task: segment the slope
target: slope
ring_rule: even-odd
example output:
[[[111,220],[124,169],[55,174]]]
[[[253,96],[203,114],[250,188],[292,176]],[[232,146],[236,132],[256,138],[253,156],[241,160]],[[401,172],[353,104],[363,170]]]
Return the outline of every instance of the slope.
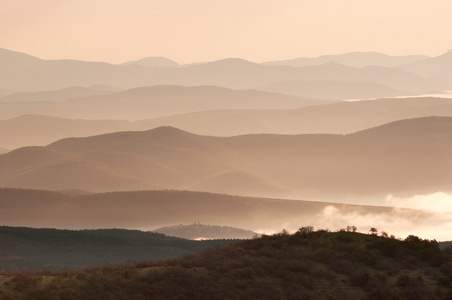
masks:
[[[403,99],[382,99],[367,101],[342,102],[313,106],[291,110],[253,110],[249,111],[243,110],[229,110],[198,112],[140,121],[133,123],[134,130],[144,130],[161,126],[173,126],[194,133],[207,135],[228,136],[258,133],[293,134],[325,133],[346,134],[403,119],[432,116],[452,116],[452,100],[441,98],[405,98]]]
[[[172,258],[178,256],[192,254],[217,246],[222,246],[232,243],[233,240],[192,241],[170,237],[158,233],[119,229],[79,230],[75,231],[71,230],[42,229],[19,227],[13,227],[1,226],[0,231],[0,237],[2,241],[2,255],[0,259],[1,271],[12,270],[78,269],[109,264],[115,264],[135,262],[146,260],[155,260]]]
[[[212,239],[248,239],[258,236],[255,232],[238,228],[226,226],[210,225],[203,225],[198,222],[190,225],[179,225],[167,226],[155,229],[153,232],[161,233],[170,236],[178,237],[182,238],[199,240]]]
[[[77,98],[102,95],[108,94],[111,92],[107,91],[93,88],[77,87],[70,87],[58,90],[36,92],[30,92],[16,93],[12,94],[2,97],[0,97],[0,101],[15,102],[27,102],[58,101],[62,101]]]
[[[259,90],[301,97],[339,100],[358,99],[380,98],[402,96],[408,96],[413,93],[395,89],[381,84],[361,82],[328,81],[307,81],[294,80],[290,81],[285,81],[266,86],[255,88]]]
[[[432,80],[428,81],[409,72],[394,68],[389,68],[378,66],[368,66],[361,68],[348,67],[333,63],[315,66],[306,66],[298,68],[286,66],[267,66],[249,62],[241,59],[232,58],[201,64],[196,64],[181,68],[146,67],[141,65],[120,66],[97,62],[88,62],[69,60],[42,60],[18,53],[2,49],[0,53],[0,62],[6,61],[5,67],[0,70],[0,88],[4,89],[27,92],[31,91],[54,90],[74,86],[88,87],[95,85],[106,85],[127,89],[143,86],[158,85],[184,85],[191,86],[208,85],[221,86],[236,89],[248,89],[253,87],[266,85],[287,80],[338,80],[362,82],[372,82],[389,85],[394,88],[410,91],[421,92],[427,92],[451,88],[452,82]]]
[[[426,78],[445,77],[450,81],[452,78],[452,52],[451,50],[439,56],[425,59],[407,64],[400,65],[400,68],[417,74]]]
[[[114,120],[94,120],[68,119],[35,115],[23,115],[12,119],[4,120],[0,120],[0,138],[2,145],[12,149],[27,146],[41,146],[66,137],[71,137],[88,136],[110,132],[121,131],[126,130],[130,127],[130,123],[126,121]]]
[[[11,118],[26,114],[32,114],[68,118],[95,119],[108,119],[133,120],[158,117],[181,113],[220,109],[281,109],[298,108],[319,103],[319,101],[299,98],[292,96],[250,90],[240,91],[211,86],[188,87],[178,86],[148,86],[102,96],[95,96],[56,102],[0,102],[0,118]]]
[[[404,229],[396,224],[407,224],[409,232],[413,233],[432,221],[435,215],[426,211],[377,206],[351,205],[336,203],[244,197],[199,192],[181,191],[135,191],[77,195],[71,195],[64,192],[57,192],[38,190],[0,188],[0,225],[76,229],[119,228],[150,230],[175,224],[188,224],[196,222],[243,228],[257,232],[275,232],[284,228],[295,231],[301,223],[316,226],[328,226],[332,228],[340,228],[350,222],[362,228],[369,228],[373,226],[398,227],[391,229],[398,234],[404,234]]]
[[[222,248],[208,250],[196,255],[158,262],[143,262],[132,265],[112,266],[69,272],[5,273],[0,284],[0,290],[6,297],[14,299],[61,299],[69,295],[78,299],[107,299],[116,298],[141,299],[332,299],[449,299],[452,292],[450,273],[450,252],[440,250],[436,241],[425,240],[416,236],[409,236],[404,240],[400,240],[352,232],[331,232],[303,227],[292,235],[285,232],[252,240],[242,241]]]
[[[308,65],[319,65],[331,62],[336,62],[348,66],[358,68],[373,65],[387,67],[396,67],[403,64],[408,64],[428,58],[426,56],[418,55],[396,56],[392,56],[376,52],[352,52],[348,53],[335,55],[326,55],[313,58],[307,58],[303,57],[290,60],[277,61],[265,62],[264,65],[274,66],[281,65],[296,67],[300,67]]]
[[[365,195],[410,195],[434,193],[440,191],[449,192],[452,166],[450,157],[452,117],[426,117],[399,121],[350,135],[314,134],[289,136],[281,135],[249,135],[224,138],[194,135],[171,127],[164,127],[142,132],[123,132],[92,137],[63,139],[45,147],[22,148],[0,156],[0,185],[10,187],[54,189],[76,189],[102,191],[153,188],[188,189],[192,188],[258,196],[272,196],[287,197],[288,193],[296,198],[325,199],[348,197],[361,197]],[[253,182],[254,188],[242,189],[238,183],[241,177]],[[275,194],[278,189],[264,190],[262,183],[267,187],[279,187],[282,194]]]

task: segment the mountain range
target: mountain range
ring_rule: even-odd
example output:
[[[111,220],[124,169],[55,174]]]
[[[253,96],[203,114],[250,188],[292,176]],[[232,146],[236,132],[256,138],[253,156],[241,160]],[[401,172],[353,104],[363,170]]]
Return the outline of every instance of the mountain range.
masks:
[[[290,60],[272,61],[263,63],[263,64],[272,66],[283,65],[295,67],[300,67],[310,65],[318,65],[333,62],[339,63],[347,66],[359,68],[371,65],[377,65],[391,68],[424,60],[430,57],[419,55],[392,56],[376,52],[352,52],[350,53],[335,55],[325,55],[313,58],[302,57]]]
[[[120,131],[140,131],[165,126],[170,126],[182,129],[196,134],[220,136],[228,136],[263,133],[287,134],[322,133],[347,134],[377,126],[390,122],[404,119],[431,116],[452,116],[452,100],[444,98],[420,98],[388,99],[381,99],[369,101],[362,101],[329,103],[297,109],[274,109],[260,110],[244,109],[236,110],[224,109],[178,114],[166,117],[150,119],[145,119],[133,122],[121,120],[93,120],[58,118],[39,115],[27,115],[5,120],[0,120],[0,145],[9,149],[33,145],[42,146],[67,137],[81,137]],[[232,91],[229,100],[225,107],[230,107],[247,96],[238,91],[235,98]],[[263,94],[266,98],[269,102],[273,99],[271,95]],[[139,114],[140,106],[132,106]],[[181,98],[174,95],[174,102]],[[282,98],[274,97],[275,103]],[[149,90],[158,90],[155,86]],[[256,96],[256,108],[259,101]],[[185,89],[181,89],[181,96]],[[189,94],[189,88],[185,94]]]
[[[295,230],[304,224],[322,227],[338,228],[348,222],[353,221],[355,225],[366,229],[376,225],[376,218],[390,218],[395,226],[398,222],[415,224],[419,226],[431,220],[434,215],[426,211],[379,206],[353,205],[337,203],[232,196],[223,194],[183,191],[134,191],[93,194],[76,191],[52,191],[21,189],[0,188],[0,225],[33,227],[40,228],[81,229],[114,228],[122,228],[148,230],[180,224],[189,224],[198,223],[237,227],[259,232],[265,231],[276,232],[282,229]],[[332,222],[330,212],[334,211],[343,216],[356,216],[354,220],[341,219],[337,222]],[[209,228],[202,228],[203,233],[207,232]]]
[[[418,93],[452,89],[452,80],[447,73],[435,74],[436,76],[417,75],[408,71],[410,65],[405,65],[403,69],[378,65],[368,65],[359,68],[342,65],[331,60],[327,63],[297,67],[282,65],[271,66],[249,62],[238,58],[231,58],[207,63],[190,65],[185,67],[166,67],[156,66],[152,63],[148,66],[141,64],[116,65],[98,62],[87,62],[71,60],[44,60],[25,54],[4,49],[0,49],[0,75],[1,89],[23,92],[27,92],[62,89],[73,86],[89,87],[95,85],[106,85],[124,89],[154,85],[183,85],[188,86],[211,85],[237,89],[248,89],[289,80],[330,80],[364,82],[370,82],[387,85],[392,88]],[[425,58],[426,64],[435,64],[436,61]],[[446,59],[449,64],[450,58],[447,54]]]
[[[163,127],[141,132],[121,132],[84,138],[67,138],[43,147],[25,147],[0,155],[0,185],[6,187],[48,189],[79,189],[96,192],[126,190],[161,189],[185,189],[253,196],[276,197],[290,197],[321,200],[334,198],[338,200],[353,195],[357,197],[367,195],[411,195],[450,191],[451,170],[450,157],[452,117],[425,117],[398,121],[346,135],[322,134],[286,135],[274,135],[266,134],[238,136],[226,138],[196,135],[171,127]]]
[[[44,115],[58,117],[88,119],[109,119],[132,120],[160,117],[183,113],[201,111],[224,109],[283,109],[296,108],[327,102],[311,99],[304,99],[292,96],[253,90],[238,91],[220,87],[209,86],[186,87],[182,86],[149,86],[98,96],[94,96],[72,99],[64,101],[44,102],[40,101],[28,102],[24,101],[16,102],[0,101],[0,118],[4,119],[17,117],[26,114]]]
[[[35,102],[62,101],[77,98],[81,98],[85,97],[102,95],[111,93],[116,89],[112,88],[108,89],[104,88],[98,88],[72,87],[68,87],[63,89],[50,91],[34,92],[29,92],[15,93],[1,97],[0,96],[0,101],[11,102]]]

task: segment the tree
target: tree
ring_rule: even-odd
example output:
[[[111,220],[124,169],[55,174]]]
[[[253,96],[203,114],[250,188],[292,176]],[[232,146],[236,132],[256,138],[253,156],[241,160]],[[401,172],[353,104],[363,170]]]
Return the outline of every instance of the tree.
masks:
[[[349,232],[356,232],[357,228],[356,226],[347,226],[346,230]]]
[[[371,233],[369,234],[376,235],[378,234],[378,231],[375,227],[371,227],[373,228],[370,228],[369,232]]]

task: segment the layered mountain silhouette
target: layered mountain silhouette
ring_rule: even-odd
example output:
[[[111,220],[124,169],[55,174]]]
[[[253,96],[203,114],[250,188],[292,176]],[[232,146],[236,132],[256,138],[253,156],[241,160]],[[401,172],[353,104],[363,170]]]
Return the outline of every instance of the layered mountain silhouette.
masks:
[[[343,102],[312,106],[299,109],[287,110],[229,110],[198,112],[136,122],[134,126],[138,129],[152,128],[162,126],[173,126],[194,133],[208,135],[230,136],[257,133],[292,134],[325,133],[346,134],[404,119],[431,116],[452,116],[452,100],[444,98],[405,98],[403,99],[381,99],[369,101]]]
[[[36,92],[16,93],[12,94],[2,97],[0,97],[0,101],[15,102],[27,102],[34,101],[32,102],[47,101],[62,101],[77,98],[102,95],[108,94],[113,92],[104,89],[88,88],[80,87],[69,87],[63,89],[51,91]]]
[[[180,65],[174,61],[164,57],[147,57],[135,61],[131,61],[123,63],[120,65],[125,66],[136,65],[148,67],[180,67]]]
[[[133,122],[117,120],[92,120],[70,119],[33,115],[26,115],[6,120],[0,120],[0,139],[3,147],[11,149],[26,146],[39,145],[46,145],[59,139],[69,137],[80,137],[120,131],[141,131],[163,126],[170,126],[182,129],[197,134],[223,136],[228,136],[258,133],[291,134],[314,133],[329,133],[346,134],[381,125],[390,122],[403,119],[430,116],[452,116],[452,100],[439,98],[408,98],[404,99],[382,99],[369,101],[341,102],[288,110],[214,110],[173,115],[168,117],[141,120]],[[232,92],[228,101],[232,106],[234,101],[240,101],[242,93],[237,93],[237,98],[233,98],[234,92]],[[139,115],[139,106],[133,106]],[[178,99],[175,92],[174,103]]]
[[[277,83],[257,88],[259,90],[284,94],[302,97],[308,97],[324,99],[342,100],[357,99],[380,98],[402,96],[409,96],[411,92],[404,91],[395,89],[381,84],[361,82],[328,81],[310,81],[292,80]]]
[[[405,195],[426,194],[440,191],[449,192],[452,173],[450,154],[452,127],[452,117],[425,117],[394,122],[374,128],[347,135],[319,134],[295,135],[248,135],[225,138],[195,135],[172,127],[164,127],[142,132],[122,132],[84,138],[72,138],[64,139],[44,147],[30,147],[18,149],[0,156],[0,185],[6,187],[46,189],[58,190],[67,189],[79,189],[98,192],[107,191],[157,189],[185,189],[211,191],[240,195],[293,197],[320,200],[333,199],[340,201],[348,197],[361,197],[367,195]],[[242,186],[241,181],[250,183]]]
[[[371,65],[375,65],[387,67],[396,67],[403,64],[407,64],[419,61],[428,58],[428,57],[420,55],[392,56],[376,52],[352,52],[350,53],[335,55],[325,55],[314,58],[299,58],[288,60],[266,62],[262,64],[272,66],[283,65],[295,67],[300,67],[308,65],[318,65],[331,62],[335,62],[352,67],[356,67],[359,68]]]
[[[177,225],[167,226],[155,229],[153,232],[161,233],[171,237],[177,237],[181,238],[198,240],[213,239],[250,239],[258,235],[254,232],[249,230],[227,226],[209,225],[200,224],[199,222],[188,225]]]
[[[10,151],[9,149],[3,148],[0,147],[0,154],[6,153]]]
[[[301,224],[311,224],[315,226],[325,226],[325,221],[330,215],[324,215],[325,209],[336,210],[338,214],[359,216],[365,221],[366,217],[385,216],[398,220],[421,223],[432,217],[429,212],[409,209],[396,209],[389,207],[339,204],[335,203],[243,197],[218,194],[182,191],[138,191],[80,195],[72,195],[61,192],[0,188],[0,220],[2,225],[79,229],[102,228],[140,228],[146,230],[177,224],[191,224],[199,222],[203,224],[215,224],[249,229],[255,231],[264,229],[278,231],[283,227],[297,230]],[[333,224],[338,227],[344,224]]]
[[[107,95],[87,97],[55,102],[0,102],[0,118],[4,119],[17,117],[24,114],[31,114],[70,118],[95,119],[111,119],[134,120],[159,117],[182,113],[220,109],[281,109],[298,108],[310,105],[321,103],[317,100],[302,99],[297,97],[279,94],[250,90],[241,91],[211,86],[188,87],[178,86],[152,86],[132,89]]]
[[[22,116],[6,120],[0,120],[0,140],[3,146],[12,149],[26,146],[37,145],[41,146],[66,137],[79,137],[88,136],[111,132],[128,130],[131,124],[130,122],[118,120],[93,120],[71,119],[34,115],[22,115]]]
[[[2,67],[0,74],[1,89],[26,92],[61,89],[73,86],[80,86],[87,87],[95,85],[107,85],[125,89],[153,85],[184,85],[189,86],[210,85],[221,86],[236,89],[248,89],[268,85],[287,80],[333,80],[363,82],[370,82],[387,85],[393,88],[415,92],[428,92],[452,88],[452,82],[443,78],[427,80],[410,72],[392,67],[367,65],[361,68],[351,67],[332,62],[321,65],[297,67],[285,66],[267,66],[246,61],[242,59],[232,58],[201,64],[196,64],[181,68],[153,66],[145,66],[141,64],[119,65],[97,62],[87,62],[71,60],[44,60],[21,53],[0,49],[0,63]]]
[[[431,78],[438,81],[443,77],[447,78],[448,80],[452,79],[452,52],[451,50],[437,57],[428,58],[410,63],[405,64],[399,67],[406,70],[417,74],[426,78]]]

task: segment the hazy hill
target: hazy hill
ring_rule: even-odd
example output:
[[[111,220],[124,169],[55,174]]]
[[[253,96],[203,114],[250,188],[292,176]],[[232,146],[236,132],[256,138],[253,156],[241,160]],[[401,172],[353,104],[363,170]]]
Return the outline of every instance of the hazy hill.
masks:
[[[430,58],[426,58],[422,60],[402,65],[400,68],[413,72],[426,78],[434,78],[438,76],[442,76],[447,77],[450,81],[452,78],[452,52],[451,50],[439,56]]]
[[[96,119],[110,119],[133,120],[159,117],[189,112],[219,109],[279,109],[298,108],[314,104],[323,103],[315,100],[309,100],[291,96],[252,90],[241,91],[211,86],[188,87],[178,86],[149,86],[101,96],[94,96],[58,102],[0,102],[0,119],[13,118],[25,114],[33,114],[69,118]]]
[[[181,66],[177,63],[167,58],[161,57],[147,57],[139,60],[126,62],[121,64],[122,66],[137,65],[149,67],[179,67]]]
[[[412,224],[410,231],[430,221],[435,216],[428,212],[418,210],[384,207],[308,201],[244,197],[207,193],[183,191],[136,191],[95,194],[69,194],[65,192],[0,188],[0,225],[75,229],[122,228],[149,230],[175,224],[192,224],[196,222],[243,228],[257,232],[275,232],[284,227],[290,230],[297,229],[300,223],[338,228],[351,221],[362,228],[383,225],[377,219],[389,219],[396,223]]]
[[[191,86],[208,85],[221,86],[236,89],[248,89],[288,80],[333,80],[380,83],[399,89],[418,92],[428,92],[452,88],[452,82],[441,80],[426,80],[412,73],[400,69],[377,66],[368,66],[361,68],[348,67],[337,63],[328,63],[321,65],[300,67],[280,66],[267,66],[246,61],[242,59],[232,58],[201,64],[196,64],[181,68],[165,67],[147,67],[134,64],[127,66],[121,66],[98,62],[88,62],[69,60],[43,60],[19,53],[3,49],[0,52],[2,67],[0,71],[0,88],[25,92],[60,89],[72,86],[80,86],[87,87],[95,85],[105,85],[123,88],[133,88],[141,86],[160,85],[184,85]]]
[[[0,120],[0,138],[3,146],[11,149],[19,147],[35,145],[45,145],[62,138],[69,137],[87,136],[118,131],[145,130],[162,126],[172,126],[198,134],[221,136],[229,136],[256,133],[291,134],[316,133],[334,133],[343,134],[350,133],[384,124],[390,122],[403,119],[428,116],[452,116],[452,100],[437,98],[408,98],[404,99],[382,99],[369,101],[341,102],[288,110],[218,110],[197,112],[152,119],[147,119],[134,122],[111,120],[96,121],[92,120],[70,119],[28,115],[6,120]],[[230,103],[240,99],[239,95],[248,96],[238,93],[236,100],[231,92],[230,100],[223,98]],[[174,101],[180,100],[174,92]],[[182,89],[179,94],[184,94]]]
[[[376,52],[353,52],[349,53],[336,55],[325,55],[314,58],[305,58],[303,57],[290,60],[274,61],[262,63],[271,66],[283,65],[296,67],[300,67],[310,65],[319,65],[331,62],[334,62],[353,67],[359,68],[372,65],[388,67],[396,67],[403,64],[406,64],[422,60],[428,57],[419,55],[396,56],[392,56]]]
[[[5,120],[0,120],[0,140],[3,146],[13,149],[20,147],[36,145],[38,146],[45,145],[57,140],[67,137],[89,136],[104,133],[126,130],[130,127],[130,122],[117,120],[94,120],[68,119],[44,116],[32,115],[25,115],[11,119]]]
[[[436,241],[427,240],[411,235],[404,240],[351,232],[329,232],[325,230],[314,231],[308,227],[303,227],[292,235],[286,232],[251,240],[242,241],[222,248],[208,250],[195,255],[158,262],[149,261],[131,265],[108,266],[77,271],[20,273],[3,273],[0,288],[1,294],[12,299],[61,299],[69,295],[77,299],[110,299],[114,298],[135,299],[389,299],[449,299],[452,292],[450,273],[451,267],[451,251],[441,251]]]
[[[379,98],[401,96],[408,96],[413,93],[410,92],[399,90],[381,84],[361,82],[326,81],[309,81],[291,80],[256,88],[259,90],[296,96],[301,97],[308,97],[324,99],[344,100],[351,99],[360,99]]]
[[[9,149],[4,148],[0,147],[0,154],[6,153],[10,151]]]
[[[268,197],[286,197],[290,195],[290,191],[275,185],[268,181],[253,174],[242,171],[226,171],[215,174],[194,184],[189,186],[189,189],[217,193],[224,193],[229,192],[224,188],[228,186],[230,187],[230,193],[247,196],[251,196],[256,195],[256,191],[259,191],[259,194]]]
[[[223,246],[234,242],[232,240],[191,241],[167,236],[159,233],[120,229],[72,230],[41,229],[20,227],[10,227],[0,226],[0,234],[2,254],[0,258],[0,271],[11,270],[49,270],[83,268],[103,265],[136,262],[144,260],[153,260],[166,259],[196,253],[217,246]]]
[[[287,110],[229,110],[198,112],[140,121],[133,124],[134,129],[142,130],[162,126],[173,126],[194,133],[207,135],[228,136],[256,133],[293,134],[325,133],[346,134],[381,125],[386,123],[404,119],[431,116],[452,116],[452,100],[439,98],[406,98],[404,99],[381,99],[369,101],[341,102],[307,107],[299,109]]]
[[[78,98],[101,95],[107,94],[112,92],[104,90],[100,90],[92,88],[76,87],[69,87],[59,90],[36,92],[16,93],[12,94],[2,97],[0,97],[0,101],[15,102],[29,102],[34,101],[38,102],[53,101],[61,101]]]
[[[202,240],[207,239],[248,239],[258,236],[255,232],[238,228],[226,226],[210,225],[203,225],[198,222],[190,225],[179,225],[167,226],[163,227],[153,230],[155,232],[164,234],[167,236],[171,236],[188,239]]]
[[[0,185],[7,187],[50,189],[79,189],[93,191],[131,190],[160,188],[212,190],[216,192],[276,197],[274,188],[269,192],[261,187],[276,187],[282,190],[280,197],[291,195],[297,198],[319,199],[336,199],[340,201],[341,197],[372,195],[410,195],[450,191],[451,165],[450,154],[452,126],[452,117],[425,117],[394,122],[371,129],[348,135],[318,134],[296,135],[249,135],[224,138],[194,135],[171,127],[164,127],[142,132],[123,132],[84,138],[74,138],[64,139],[44,147],[21,148],[0,156]],[[255,190],[248,188],[245,193],[237,178],[245,178],[254,184]]]
[[[0,97],[2,97],[15,93],[12,91],[4,89],[0,89]]]

